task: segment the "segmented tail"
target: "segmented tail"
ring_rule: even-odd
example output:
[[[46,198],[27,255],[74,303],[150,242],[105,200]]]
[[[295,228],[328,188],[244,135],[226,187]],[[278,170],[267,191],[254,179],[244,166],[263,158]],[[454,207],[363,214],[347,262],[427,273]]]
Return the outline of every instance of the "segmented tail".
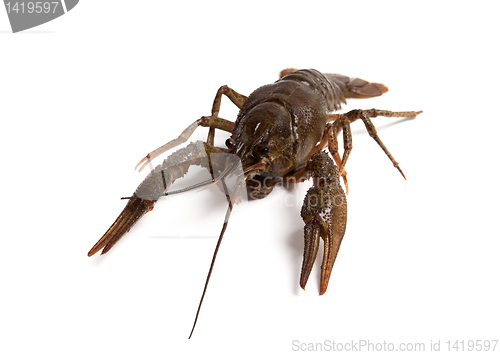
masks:
[[[358,78],[351,78],[344,75],[338,74],[324,74],[328,79],[335,82],[342,90],[347,98],[368,98],[373,97],[380,96],[388,91],[388,89],[385,85],[378,83],[372,83],[362,79]]]
[[[372,83],[362,79],[356,78],[351,78],[345,75],[337,74],[322,73],[314,69],[304,69],[298,70],[294,68],[289,68],[281,71],[280,76],[280,80],[293,80],[306,83],[314,89],[322,93],[325,97],[329,110],[332,111],[340,109],[342,103],[346,103],[346,98],[368,98],[380,96],[389,90],[385,85],[377,83]]]

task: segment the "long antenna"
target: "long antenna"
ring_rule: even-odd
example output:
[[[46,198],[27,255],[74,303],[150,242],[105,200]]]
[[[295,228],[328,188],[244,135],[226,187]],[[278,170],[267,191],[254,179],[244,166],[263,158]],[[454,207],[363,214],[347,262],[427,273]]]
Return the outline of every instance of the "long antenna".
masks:
[[[225,194],[229,204],[226,213],[225,219],[213,256],[209,270],[206,280],[203,292],[200,300],[196,315],[191,332],[188,339],[190,339],[197,323],[198,318],[203,301],[207,288],[211,275],[214,265],[218,251],[227,226],[230,215],[233,208],[233,205],[225,182],[223,178],[221,181],[223,185]],[[236,186],[235,191],[234,189],[236,199],[239,194],[239,191],[242,184]]]
[[[172,191],[166,192],[162,195],[160,195],[160,197],[164,196],[168,196],[185,192],[195,189],[199,187],[208,185],[212,184],[216,180],[212,179],[207,180],[184,188]],[[142,198],[156,198],[159,196],[157,195],[145,195],[143,196],[141,195]],[[127,197],[122,197],[121,200],[130,199],[133,197],[131,196]],[[201,191],[204,189],[200,190]]]

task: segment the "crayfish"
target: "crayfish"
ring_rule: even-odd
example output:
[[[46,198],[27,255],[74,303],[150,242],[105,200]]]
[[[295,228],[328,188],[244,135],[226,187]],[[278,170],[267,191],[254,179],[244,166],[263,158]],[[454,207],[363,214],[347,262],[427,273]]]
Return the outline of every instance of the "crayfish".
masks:
[[[342,75],[322,73],[313,69],[304,70],[284,69],[275,83],[260,87],[247,97],[226,86],[220,87],[215,97],[210,116],[201,117],[185,129],[178,137],[147,155],[135,166],[141,170],[152,160],[164,152],[186,142],[198,126],[209,127],[207,142],[194,142],[176,151],[150,172],[128,201],[122,213],[87,254],[91,256],[101,250],[104,255],[143,215],[152,210],[159,198],[172,193],[169,188],[175,180],[183,177],[191,165],[199,165],[209,170],[213,179],[190,188],[210,184],[217,184],[226,195],[229,205],[209,271],[190,337],[194,329],[220,244],[228,223],[229,216],[243,186],[247,188],[249,199],[260,199],[266,197],[279,183],[294,183],[313,178],[313,186],[308,190],[301,212],[304,223],[304,251],[300,285],[304,290],[319,248],[319,240],[323,239],[324,248],[323,261],[321,266],[320,295],[326,292],[333,266],[345,232],[347,217],[346,196],[340,182],[341,177],[348,192],[347,176],[345,168],[352,146],[351,123],[361,119],[369,134],[378,144],[399,172],[404,175],[398,164],[380,139],[370,118],[379,116],[415,118],[422,111],[395,112],[379,110],[353,110],[344,114],[333,114],[349,98],[367,98],[380,96],[389,90],[384,85]],[[227,96],[240,110],[235,122],[218,117],[222,95]],[[215,147],[214,140],[216,129],[228,132],[232,135],[225,141],[226,147]],[[340,158],[337,137],[342,131],[343,137],[343,156]],[[236,177],[232,188],[228,186],[228,177]]]

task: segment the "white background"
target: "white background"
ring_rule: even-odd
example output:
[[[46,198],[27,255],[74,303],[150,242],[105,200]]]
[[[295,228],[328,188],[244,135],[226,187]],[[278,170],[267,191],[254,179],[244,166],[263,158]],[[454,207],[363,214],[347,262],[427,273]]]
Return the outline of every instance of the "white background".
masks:
[[[107,354],[294,353],[292,344],[361,341],[401,343],[441,343],[441,351],[446,350],[446,341],[499,339],[499,253],[497,164],[499,124],[498,13],[496,2],[324,2],[206,2],[106,1],[83,1],[61,18],[22,33],[12,34],[5,11],[0,11],[0,115],[2,120],[1,165],[2,190],[0,280],[0,349],[3,354]],[[299,212],[308,184],[291,191],[279,189],[266,199],[237,207],[229,223],[193,339],[187,340],[226,208],[224,197],[210,191],[178,195],[161,202],[104,257],[86,255],[126,204],[118,198],[130,195],[145,175],[132,168],[148,152],[177,136],[186,126],[203,115],[208,115],[217,87],[226,84],[243,94],[276,80],[280,69],[293,66],[336,72],[386,84],[391,90],[379,99],[350,101],[345,109],[364,108],[425,111],[415,120],[374,119],[381,137],[400,164],[409,180],[405,182],[359,123],[353,124],[354,148],[347,166],[350,187],[348,227],[326,295],[318,297],[319,262],[314,268],[305,292],[297,286],[302,258],[303,224]],[[224,98],[220,117],[234,119],[238,111]],[[207,128],[200,128],[192,139],[205,139]],[[220,145],[228,135],[218,134]]]

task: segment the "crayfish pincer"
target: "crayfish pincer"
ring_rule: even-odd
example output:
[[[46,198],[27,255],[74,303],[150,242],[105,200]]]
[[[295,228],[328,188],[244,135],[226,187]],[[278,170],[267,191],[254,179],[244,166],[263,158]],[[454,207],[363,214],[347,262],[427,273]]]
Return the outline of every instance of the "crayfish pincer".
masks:
[[[241,190],[244,185],[251,200],[265,198],[277,185],[300,182],[312,178],[313,184],[306,196],[301,213],[305,225],[304,232],[305,244],[300,286],[305,287],[318,251],[320,238],[323,239],[324,250],[320,284],[320,295],[326,292],[332,269],[346,228],[347,214],[346,196],[339,181],[341,177],[348,193],[347,175],[345,168],[352,146],[351,124],[359,119],[363,122],[369,134],[381,148],[398,171],[405,177],[399,165],[379,137],[371,119],[378,116],[415,118],[421,111],[394,112],[382,110],[353,110],[343,114],[334,114],[348,98],[367,98],[379,96],[389,91],[384,85],[342,75],[322,73],[313,69],[285,69],[275,83],[260,87],[247,97],[224,85],[217,91],[212,108],[211,115],[202,117],[191,124],[176,138],[145,156],[136,166],[140,171],[153,159],[165,152],[186,142],[198,126],[209,127],[207,141],[191,143],[175,152],[153,169],[128,200],[127,205],[109,229],[87,254],[91,256],[101,250],[105,253],[145,214],[152,209],[159,198],[179,191],[168,191],[174,180],[182,178],[192,164],[206,168],[213,178],[194,187],[215,183],[226,194],[228,208],[206,281],[191,334],[195,326],[221,241],[227,226],[230,214]],[[240,110],[235,122],[218,117],[222,95],[228,97]],[[215,147],[214,140],[216,129],[231,133],[224,147]],[[340,157],[337,137],[341,132],[343,136],[343,153]],[[231,176],[234,187],[228,187]]]

